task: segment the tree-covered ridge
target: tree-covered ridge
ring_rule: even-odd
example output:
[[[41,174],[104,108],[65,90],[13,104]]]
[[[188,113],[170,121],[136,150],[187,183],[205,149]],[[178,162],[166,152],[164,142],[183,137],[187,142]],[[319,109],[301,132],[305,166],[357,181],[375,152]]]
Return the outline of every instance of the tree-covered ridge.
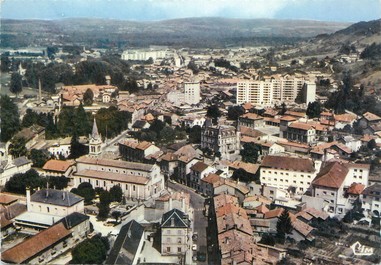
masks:
[[[369,59],[374,60],[381,59],[381,43],[377,44],[376,43],[372,43],[370,46],[366,47],[362,53],[361,54],[361,58],[365,59]]]

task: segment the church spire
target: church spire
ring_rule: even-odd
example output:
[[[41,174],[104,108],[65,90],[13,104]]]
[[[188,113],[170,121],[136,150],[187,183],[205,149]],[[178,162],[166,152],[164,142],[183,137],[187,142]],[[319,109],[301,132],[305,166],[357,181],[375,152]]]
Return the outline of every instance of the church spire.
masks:
[[[94,139],[99,139],[100,137],[99,135],[97,126],[95,116],[94,119],[92,131],[92,135],[90,136]]]

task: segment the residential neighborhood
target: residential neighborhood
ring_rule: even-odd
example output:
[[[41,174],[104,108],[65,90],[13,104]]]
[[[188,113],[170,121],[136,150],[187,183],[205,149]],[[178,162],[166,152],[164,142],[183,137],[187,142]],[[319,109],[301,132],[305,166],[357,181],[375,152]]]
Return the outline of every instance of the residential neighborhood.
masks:
[[[90,33],[84,34],[82,43],[64,35],[47,45],[30,46],[26,48],[1,46],[1,103],[0,182],[1,258],[3,264],[203,264],[379,264],[381,260],[381,119],[379,53],[379,42],[374,46],[363,39],[381,37],[373,21],[341,26],[340,30],[323,31],[320,35],[270,44],[246,45],[246,40],[222,47],[174,45],[158,45],[152,37],[149,47],[117,42],[105,48],[105,39],[93,40]],[[351,43],[334,42],[348,35],[354,39]],[[356,35],[351,32],[364,28],[369,30]]]

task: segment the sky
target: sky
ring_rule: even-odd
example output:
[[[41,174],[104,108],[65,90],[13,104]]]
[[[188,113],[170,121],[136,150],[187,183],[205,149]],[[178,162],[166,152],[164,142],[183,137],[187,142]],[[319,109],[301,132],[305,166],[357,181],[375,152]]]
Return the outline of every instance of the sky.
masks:
[[[215,17],[238,18],[263,18],[286,19],[302,19],[326,21],[351,22],[367,21],[381,18],[381,0],[0,0],[1,18],[22,19],[55,19],[84,17],[144,21],[160,20],[191,17]]]

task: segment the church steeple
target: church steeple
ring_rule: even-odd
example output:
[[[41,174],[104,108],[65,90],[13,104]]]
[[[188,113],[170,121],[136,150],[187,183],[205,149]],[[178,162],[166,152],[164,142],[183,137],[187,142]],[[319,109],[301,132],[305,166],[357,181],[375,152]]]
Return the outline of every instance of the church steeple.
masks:
[[[98,130],[95,117],[94,118],[93,126],[92,130],[92,134],[90,135],[89,146],[89,155],[95,157],[99,156],[101,153],[102,138],[101,137],[98,131]]]

